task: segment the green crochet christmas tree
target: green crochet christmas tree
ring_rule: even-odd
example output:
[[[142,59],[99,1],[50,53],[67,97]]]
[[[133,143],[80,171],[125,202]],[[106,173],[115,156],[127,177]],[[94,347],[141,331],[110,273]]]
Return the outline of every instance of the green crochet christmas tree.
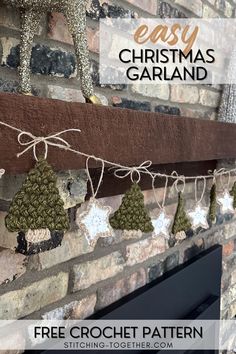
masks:
[[[216,185],[214,182],[213,184],[210,191],[210,202],[209,213],[209,217],[211,221],[211,222],[215,222],[216,218],[217,201],[216,189]]]
[[[231,195],[232,197],[233,195],[233,206],[235,210],[236,208],[236,182],[234,182],[234,184],[232,188],[230,193]]]
[[[154,229],[152,224],[151,219],[146,208],[144,204],[144,197],[140,188],[137,183],[134,183],[130,189],[125,194],[122,200],[121,206],[119,208],[110,219],[110,224],[114,229],[127,230],[140,230],[145,233],[152,232]]]
[[[182,192],[179,192],[178,197],[178,204],[174,219],[174,222],[172,228],[172,232],[175,236],[178,232],[184,231],[184,232],[188,231],[191,227],[191,223],[188,218],[184,209],[184,201],[183,197]]]
[[[7,229],[11,232],[27,232],[28,230],[45,229],[47,228],[51,231],[65,231],[69,226],[69,222],[68,215],[63,206],[64,204],[59,194],[58,188],[56,186],[56,177],[50,165],[44,159],[40,159],[29,173],[21,189],[15,196],[10,206],[9,212],[5,220]]]

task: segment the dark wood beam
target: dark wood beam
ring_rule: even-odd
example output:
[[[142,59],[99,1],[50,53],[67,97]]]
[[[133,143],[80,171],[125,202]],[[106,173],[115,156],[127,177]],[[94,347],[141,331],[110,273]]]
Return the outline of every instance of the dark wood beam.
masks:
[[[204,161],[236,157],[236,125],[202,120],[143,112],[77,103],[70,103],[56,100],[10,94],[0,93],[0,120],[38,136],[44,136],[71,128],[80,128],[82,133],[67,133],[63,136],[73,147],[89,154],[93,154],[101,158],[127,165],[136,165],[150,159],[155,165],[188,162]],[[17,159],[16,154],[22,150],[17,141],[17,133],[7,128],[0,126],[0,168],[5,168],[8,173],[20,173],[27,172],[33,165],[32,152],[28,152],[23,156]],[[84,168],[85,159],[70,152],[62,151],[57,148],[50,147],[48,159],[56,170],[64,170]],[[91,167],[96,167],[95,163],[91,163]]]

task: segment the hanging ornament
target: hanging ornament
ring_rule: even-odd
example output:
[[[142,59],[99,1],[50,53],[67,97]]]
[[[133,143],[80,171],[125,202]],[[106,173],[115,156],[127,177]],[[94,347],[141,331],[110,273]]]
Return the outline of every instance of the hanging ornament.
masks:
[[[97,240],[101,237],[107,237],[112,236],[112,231],[109,222],[109,216],[112,210],[111,208],[106,206],[102,206],[95,198],[91,198],[88,203],[86,211],[81,213],[77,217],[77,221],[79,228],[83,231],[88,242],[91,246],[95,247]]]
[[[134,230],[139,230],[145,233],[152,232],[154,229],[152,224],[151,219],[146,208],[144,204],[144,197],[142,193],[141,189],[138,184],[141,178],[141,172],[147,172],[147,168],[150,167],[151,163],[150,161],[146,161],[137,168],[121,168],[115,171],[115,176],[119,178],[124,178],[130,175],[131,179],[133,183],[130,189],[125,194],[122,199],[122,202],[119,208],[110,219],[110,224],[114,229],[127,230],[127,231]],[[126,173],[121,175],[124,171]],[[135,175],[137,176],[135,181]]]
[[[162,202],[162,204],[160,204],[156,195],[155,186],[155,177],[156,179],[155,175],[152,180],[152,186],[155,199],[158,206],[160,210],[157,216],[152,218],[151,221],[154,228],[153,234],[156,236],[160,236],[161,235],[168,239],[170,238],[170,233],[169,229],[171,222],[171,218],[169,218],[166,214],[165,209],[165,205],[166,195],[168,183],[168,177],[166,177],[166,181],[164,190],[164,194]]]
[[[90,184],[92,193],[92,196],[88,202],[86,210],[82,212],[78,208],[77,217],[77,223],[79,227],[84,233],[87,240],[90,245],[94,247],[100,237],[109,237],[113,235],[113,232],[109,222],[109,218],[111,211],[112,213],[112,208],[107,206],[103,206],[99,201],[95,199],[98,192],[103,179],[104,169],[104,162],[99,159],[97,160],[102,162],[102,168],[100,177],[96,191],[94,189],[93,183],[90,175],[89,168],[89,161],[91,157],[89,157],[86,162],[86,170]]]
[[[59,194],[59,190],[56,186],[56,177],[51,167],[44,158],[40,158],[33,169],[29,173],[19,192],[14,197],[10,206],[8,215],[5,220],[7,229],[11,232],[18,232],[17,240],[18,244],[16,251],[28,255],[50,250],[60,245],[63,239],[64,233],[69,227],[69,222],[68,215],[63,206],[63,202]]]
[[[172,228],[172,233],[175,235],[180,232],[184,232],[186,233],[191,227],[191,223],[185,211],[184,207],[184,203],[183,194],[185,187],[185,181],[184,179],[179,180],[181,181],[183,182],[183,186],[182,190],[179,190],[178,185],[178,180],[176,180],[175,185],[176,189],[178,193],[178,202],[177,209],[175,214],[174,221]]]
[[[217,201],[216,187],[216,183],[214,179],[210,192],[210,199],[209,214],[209,218],[212,223],[215,223],[216,219]]]
[[[189,211],[189,215],[191,219],[192,223],[192,228],[195,230],[201,227],[204,229],[210,228],[209,227],[209,225],[207,221],[208,210],[209,209],[204,207],[200,204],[197,204],[195,208],[191,211]]]
[[[234,202],[234,198],[229,194],[228,190],[225,190],[221,196],[217,198],[219,199],[217,200],[220,205],[221,213],[223,214],[230,213],[234,213],[234,208],[233,204]]]
[[[156,218],[152,218],[152,221],[151,219],[154,229],[154,230],[153,234],[156,236],[162,235],[167,239],[169,239],[170,235],[169,234],[169,228],[171,223],[171,219],[167,216],[164,210],[161,210]]]
[[[121,206],[119,208],[110,219],[110,224],[114,229],[127,230],[127,231],[132,230],[139,230],[145,233],[152,232],[153,230],[153,226],[151,222],[151,219],[146,208],[144,204],[144,197],[140,188],[137,183],[133,183],[130,189],[125,194],[122,200]]]
[[[234,182],[232,189],[231,188],[230,194],[233,198],[233,206],[235,210],[236,208],[236,182]]]
[[[206,179],[204,176],[203,181],[203,190],[200,198],[198,201],[197,192],[197,185],[199,178],[196,178],[195,181],[195,199],[196,205],[194,209],[188,212],[189,217],[190,216],[192,223],[192,228],[195,230],[201,227],[204,229],[208,229],[209,227],[208,221],[207,220],[208,212],[208,208],[202,206],[201,202],[202,202],[206,188]]]
[[[220,175],[220,180],[222,188],[224,192],[218,197],[217,201],[220,206],[221,213],[223,214],[230,213],[234,213],[234,198],[230,195],[229,191],[230,187],[230,180],[231,178],[230,171],[225,173],[229,174],[228,175],[228,181],[226,185],[225,186],[222,179],[223,175]]]

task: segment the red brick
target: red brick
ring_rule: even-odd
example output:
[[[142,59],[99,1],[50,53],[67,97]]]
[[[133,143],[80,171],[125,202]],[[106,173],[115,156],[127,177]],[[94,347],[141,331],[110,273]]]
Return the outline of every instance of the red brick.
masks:
[[[125,264],[125,260],[120,252],[117,251],[110,254],[97,259],[74,265],[72,279],[73,277],[73,290],[74,292],[88,288],[92,285],[104,280],[111,278],[122,272],[123,272]]]
[[[61,86],[57,85],[48,85],[48,97],[52,98],[53,99],[58,99],[69,102],[84,102],[85,100],[81,91],[81,90],[74,89],[70,88],[65,88]]]
[[[48,35],[51,39],[70,44],[73,44],[73,41],[68,29],[67,22],[63,14],[54,12],[50,14],[48,25]]]
[[[202,1],[200,0],[177,0],[174,2],[179,5],[190,11],[200,17],[202,16]]]
[[[94,309],[96,302],[97,299],[96,294],[92,294],[78,301],[76,300],[65,305],[52,310],[42,315],[43,320],[68,320],[66,319],[75,320],[82,319],[86,318],[90,316],[94,313]]]
[[[96,307],[97,311],[98,310],[105,307],[118,300],[139,288],[145,285],[147,280],[146,277],[146,273],[143,267],[130,276],[129,277],[118,280],[117,282],[113,284],[108,284],[107,286],[98,289],[98,299]]]
[[[112,103],[116,105],[119,104],[123,103],[122,102],[122,99],[118,96],[113,96],[112,99]]]
[[[138,7],[147,12],[151,14],[156,15],[157,11],[157,1],[155,0],[145,0],[147,1],[143,0],[126,0],[128,3],[132,4],[137,7]]]
[[[226,257],[230,256],[234,251],[234,241],[231,241],[229,242],[223,246],[223,256]]]
[[[89,27],[88,26],[87,30],[88,46],[90,51],[97,53],[99,53],[99,31],[93,28]]]
[[[165,238],[160,236],[155,238],[151,236],[145,239],[129,245],[126,248],[127,265],[132,266],[136,264],[141,263],[161,253],[165,252],[167,247]]]
[[[73,40],[71,35],[68,29],[68,27],[66,19],[63,14],[54,12],[50,15],[48,29],[49,27],[48,33],[48,37],[51,39],[55,40],[72,45],[73,45]],[[95,29],[88,27],[87,30],[88,43],[89,49],[90,51],[98,53],[99,51],[99,33],[100,32]]]
[[[1,5],[0,12],[0,25],[9,28],[16,30],[15,29],[19,30],[20,28],[20,21],[19,10],[14,9],[10,7],[2,6]]]
[[[13,250],[7,249],[2,249],[4,250],[0,250],[0,267],[1,271],[0,276],[0,284],[10,282],[18,278],[24,274],[26,270],[25,261],[26,259],[24,255],[15,253]]]
[[[210,120],[216,120],[216,112],[211,110],[201,110],[188,108],[184,107],[180,107],[181,115],[182,116],[194,118]]]
[[[198,103],[199,97],[199,92],[198,87],[189,85],[182,85],[178,84],[180,85],[172,85],[171,88],[171,100],[172,102],[187,103],[194,104]]]

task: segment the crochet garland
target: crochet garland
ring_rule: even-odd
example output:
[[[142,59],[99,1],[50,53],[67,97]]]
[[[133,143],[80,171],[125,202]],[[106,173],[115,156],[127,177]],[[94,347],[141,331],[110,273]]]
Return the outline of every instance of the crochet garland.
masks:
[[[152,179],[153,192],[156,178],[166,178],[164,197],[166,194],[168,180],[174,180],[173,184],[178,192],[178,203],[172,227],[172,233],[176,235],[191,229],[191,223],[189,219],[190,213],[185,211],[183,195],[186,181],[195,181],[195,197],[196,207],[194,211],[194,225],[208,225],[202,201],[205,192],[207,179],[214,179],[210,194],[210,202],[208,216],[212,223],[216,220],[217,203],[221,205],[221,212],[228,212],[233,213],[236,208],[236,181],[231,191],[228,190],[232,174],[236,174],[236,168],[229,170],[221,169],[205,176],[180,176],[174,171],[169,175],[150,172],[151,161],[146,161],[136,167],[127,167],[71,148],[69,143],[60,136],[68,131],[81,131],[77,129],[70,129],[45,137],[36,137],[32,133],[23,131],[6,123],[0,121],[0,124],[19,133],[18,138],[19,143],[25,149],[17,155],[18,157],[32,149],[34,158],[37,162],[35,168],[30,171],[21,189],[13,199],[6,220],[6,226],[10,232],[19,232],[18,240],[21,244],[19,249],[24,253],[35,253],[56,247],[61,243],[63,232],[69,228],[68,214],[64,209],[56,184],[56,177],[50,165],[46,162],[49,146],[53,146],[87,158],[86,168],[93,195],[90,201],[89,209],[80,215],[80,223],[86,228],[90,242],[94,245],[99,237],[113,234],[110,225],[115,229],[128,230],[138,230],[146,233],[154,231],[152,221],[144,204],[144,197],[138,184],[141,178],[141,174],[149,175]],[[130,177],[133,183],[130,189],[125,194],[119,208],[113,215],[109,216],[110,211],[95,200],[99,188],[102,182],[105,164],[115,169],[115,176],[119,178]],[[91,158],[102,164],[101,175],[95,191],[88,167],[88,162]],[[162,203],[156,202],[160,211],[155,226],[155,234],[159,235],[156,224],[160,226],[165,221],[169,226],[168,218],[165,213],[165,196]],[[224,193],[221,198],[217,197],[217,191],[216,180],[219,176]],[[37,158],[37,144],[43,144],[45,148],[44,158]],[[197,198],[197,183],[200,179],[204,181],[201,197]],[[228,176],[228,185],[223,185],[223,176]],[[179,182],[183,183],[181,191],[178,186]],[[94,227],[88,224],[88,220],[94,223]],[[38,237],[34,230],[40,230]],[[32,246],[36,239],[36,246]]]
[[[128,230],[126,231],[135,230],[139,230],[145,233],[152,232],[154,228],[151,222],[151,219],[146,208],[144,204],[144,197],[140,188],[137,183],[133,183],[132,187],[125,194],[122,200],[121,206],[119,208],[110,219],[111,226],[115,229]]]
[[[209,214],[209,218],[212,223],[214,223],[216,219],[217,202],[216,184],[217,183],[213,183],[213,184],[210,191],[210,199]]]
[[[183,231],[186,232],[191,228],[191,224],[188,218],[184,208],[184,201],[182,192],[179,192],[178,195],[178,202],[177,209],[175,214],[174,221],[172,228],[172,233],[175,235],[179,232]]]
[[[230,193],[233,198],[233,206],[235,210],[236,208],[236,182],[235,182]]]
[[[64,233],[69,227],[69,221],[68,214],[64,209],[64,203],[59,194],[59,190],[56,186],[56,177],[51,167],[44,158],[40,158],[33,169],[29,173],[21,188],[14,197],[11,203],[8,214],[5,219],[6,228],[11,232],[18,232],[16,252],[28,255],[39,253],[58,247],[62,241]]]
[[[69,225],[69,221],[68,216],[63,207],[64,204],[59,194],[59,192],[56,186],[56,177],[50,165],[43,159],[39,159],[34,168],[29,173],[19,192],[14,197],[10,206],[8,215],[5,220],[7,229],[11,232],[21,232],[19,231],[27,232],[28,230],[43,229],[47,228],[50,230],[64,231],[68,229]]]

